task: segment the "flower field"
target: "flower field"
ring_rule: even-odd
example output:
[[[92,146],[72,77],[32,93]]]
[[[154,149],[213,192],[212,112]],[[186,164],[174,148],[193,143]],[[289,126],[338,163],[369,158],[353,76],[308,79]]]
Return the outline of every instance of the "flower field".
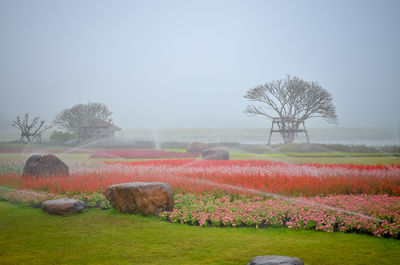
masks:
[[[104,208],[111,207],[101,193],[107,186],[118,183],[139,181],[148,182],[166,182],[173,188],[176,203],[173,212],[163,212],[159,218],[166,221],[205,226],[232,226],[236,227],[247,226],[259,228],[271,226],[283,226],[295,229],[310,229],[328,232],[336,231],[365,233],[381,237],[400,238],[400,166],[323,164],[291,164],[259,160],[212,161],[191,159],[168,159],[125,162],[107,162],[83,164],[80,168],[77,164],[71,169],[72,175],[68,177],[32,178],[23,178],[19,173],[5,173],[0,175],[0,186],[4,186],[51,193],[78,198],[87,202],[89,206]]]

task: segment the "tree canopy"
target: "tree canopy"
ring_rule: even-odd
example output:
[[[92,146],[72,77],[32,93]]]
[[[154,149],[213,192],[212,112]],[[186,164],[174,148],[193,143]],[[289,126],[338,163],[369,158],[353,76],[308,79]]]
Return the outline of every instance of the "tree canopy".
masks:
[[[53,124],[60,127],[78,133],[80,126],[86,126],[90,125],[99,120],[105,121],[111,123],[112,123],[112,117],[111,119],[112,112],[110,112],[105,104],[101,103],[90,103],[85,104],[77,104],[71,108],[65,109],[61,112],[57,114],[53,121]]]

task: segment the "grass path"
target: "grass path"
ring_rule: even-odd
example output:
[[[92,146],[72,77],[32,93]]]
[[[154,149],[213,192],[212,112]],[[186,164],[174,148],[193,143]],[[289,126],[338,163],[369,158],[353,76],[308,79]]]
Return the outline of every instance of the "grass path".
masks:
[[[0,202],[0,264],[247,264],[254,256],[271,254],[278,255],[297,256],[304,260],[306,264],[396,264],[400,257],[400,241],[391,239],[380,239],[365,235],[308,231],[300,231],[282,228],[272,229],[232,228],[204,228],[160,222],[156,217],[147,217],[119,214],[112,210],[85,209],[82,214],[64,217],[49,215],[37,209]]]

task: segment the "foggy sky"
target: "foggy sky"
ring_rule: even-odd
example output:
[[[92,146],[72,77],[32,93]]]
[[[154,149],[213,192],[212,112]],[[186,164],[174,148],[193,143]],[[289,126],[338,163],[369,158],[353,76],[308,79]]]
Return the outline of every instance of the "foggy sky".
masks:
[[[271,122],[261,117],[249,117],[242,113],[248,102],[242,97],[248,89],[268,81],[280,79],[287,74],[297,75],[307,81],[316,81],[333,95],[340,127],[375,126],[400,126],[399,88],[400,66],[400,1],[170,1],[2,1],[0,6],[0,119],[10,120],[26,112],[37,115],[50,122],[57,113],[78,103],[97,102],[105,103],[113,113],[114,123],[123,128],[249,128],[269,126]],[[309,126],[320,127],[330,126],[324,120],[318,119],[307,122]]]

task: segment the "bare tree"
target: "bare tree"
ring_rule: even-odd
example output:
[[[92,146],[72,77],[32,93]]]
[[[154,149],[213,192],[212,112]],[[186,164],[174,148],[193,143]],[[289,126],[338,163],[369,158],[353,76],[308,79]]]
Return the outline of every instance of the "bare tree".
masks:
[[[57,114],[53,121],[53,124],[71,131],[78,133],[80,127],[85,125],[89,125],[93,123],[97,120],[102,120],[111,123],[112,121],[111,117],[112,113],[108,109],[107,105],[100,103],[90,103],[86,104],[78,104]]]
[[[41,119],[38,116],[34,117],[32,121],[29,121],[29,115],[27,112],[22,120],[18,115],[16,118],[17,119],[13,121],[12,126],[18,128],[21,132],[20,142],[24,142],[25,137],[27,141],[27,142],[34,141],[41,142],[41,136],[43,132],[50,128],[51,128],[51,126],[47,126],[43,127],[43,126],[45,122],[44,120],[38,121]]]
[[[322,118],[331,123],[337,123],[337,117],[330,93],[315,82],[307,82],[298,77],[287,75],[284,79],[268,82],[264,84],[248,90],[244,97],[252,102],[261,103],[256,105],[252,104],[248,105],[244,112],[251,115],[261,115],[278,121],[280,132],[285,143],[292,143],[298,130],[300,125],[310,118]]]

